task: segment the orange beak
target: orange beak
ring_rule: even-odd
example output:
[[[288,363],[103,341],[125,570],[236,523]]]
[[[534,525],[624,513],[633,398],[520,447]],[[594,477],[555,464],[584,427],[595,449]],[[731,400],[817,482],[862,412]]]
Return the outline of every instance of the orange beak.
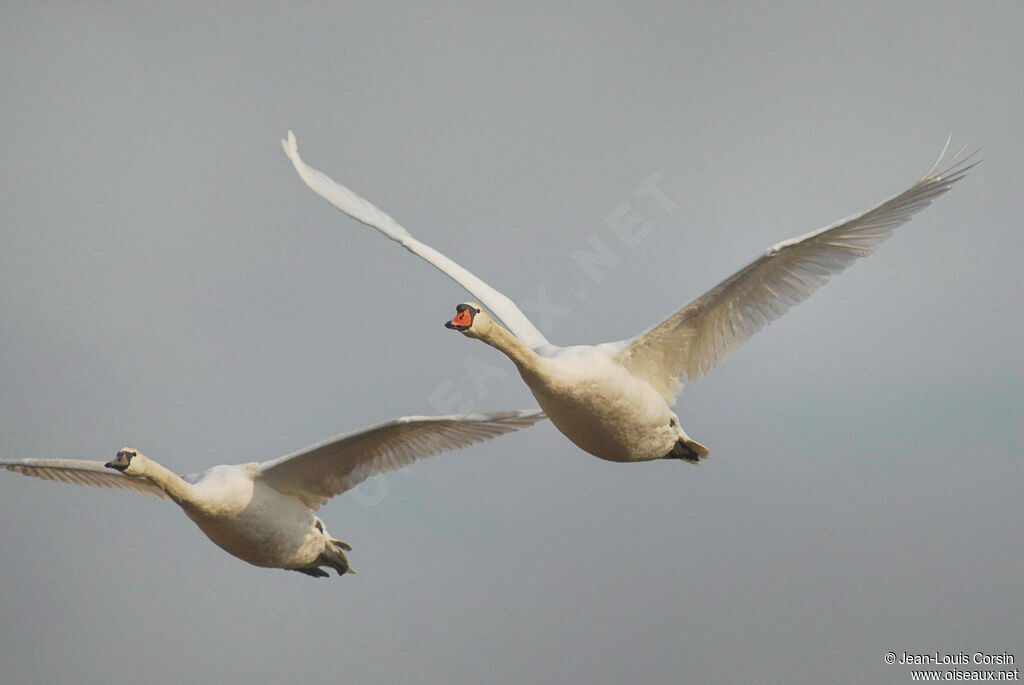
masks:
[[[446,327],[458,330],[464,330],[469,328],[472,324],[472,316],[468,307],[458,312],[452,320],[446,324]]]

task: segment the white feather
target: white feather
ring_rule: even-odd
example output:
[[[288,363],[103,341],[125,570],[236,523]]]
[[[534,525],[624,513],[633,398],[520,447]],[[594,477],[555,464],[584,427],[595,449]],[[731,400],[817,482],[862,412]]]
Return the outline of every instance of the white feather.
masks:
[[[385,233],[465,287],[510,330],[501,329],[485,312],[475,313],[470,324],[460,324],[455,328],[498,349],[512,360],[550,420],[566,436],[583,449],[605,460],[638,461],[670,457],[696,462],[709,454],[706,448],[688,437],[670,407],[682,386],[678,379],[683,373],[691,380],[713,369],[743,342],[809,295],[857,259],[872,253],[894,230],[961,179],[972,165],[958,159],[963,148],[943,163],[949,141],[930,171],[912,187],[869,211],[799,238],[778,244],[761,257],[656,326],[633,339],[599,345],[552,346],[510,300],[443,255],[412,238],[407,231],[366,200],[300,161],[292,132],[283,146],[302,179],[315,191],[345,213]]]
[[[160,488],[145,478],[128,476],[104,467],[104,462],[96,461],[57,459],[22,459],[20,460],[0,460],[0,467],[29,476],[50,480],[97,487],[126,489],[164,499],[169,499],[168,495]]]
[[[471,293],[525,343],[534,348],[542,347],[550,343],[511,300],[441,253],[416,239],[404,228],[388,215],[371,203],[304,162],[299,155],[294,134],[289,131],[287,140],[281,140],[284,150],[301,178],[312,190],[349,216],[378,230],[436,267]]]
[[[545,417],[539,410],[431,417],[404,417],[329,439],[288,456],[259,464],[217,465],[195,476],[180,477],[132,448],[126,448],[117,456],[132,455],[118,464],[126,473],[115,471],[96,461],[53,459],[0,460],[0,467],[29,476],[90,486],[127,489],[175,501],[215,544],[237,557],[257,566],[293,569],[312,575],[327,575],[318,567],[327,565],[342,573],[351,572],[343,551],[351,548],[332,538],[313,512],[331,497],[346,491],[372,475],[399,468],[424,457],[478,443],[529,426]]]
[[[762,256],[640,336],[622,343],[621,362],[636,375],[649,381],[670,401],[678,394],[680,374],[692,380],[716,368],[728,355],[762,328],[781,316],[858,259],[869,255],[901,225],[953,186],[973,165],[967,165],[968,159],[956,161],[963,148],[936,172],[946,149],[930,171],[912,187],[869,210],[798,238],[776,244]]]
[[[278,459],[262,463],[259,468],[259,478],[278,491],[298,497],[314,509],[332,497],[348,490],[374,475],[398,469],[420,459],[440,453],[465,447],[526,427],[544,418],[541,412],[535,410],[432,417],[403,417],[331,439]]]

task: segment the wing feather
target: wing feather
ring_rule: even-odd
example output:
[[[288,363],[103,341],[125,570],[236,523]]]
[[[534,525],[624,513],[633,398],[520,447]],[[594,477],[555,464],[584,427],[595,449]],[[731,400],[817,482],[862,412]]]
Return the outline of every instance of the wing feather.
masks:
[[[157,486],[145,478],[130,476],[105,468],[102,461],[55,459],[22,459],[20,460],[0,460],[0,467],[29,476],[51,480],[96,487],[126,489],[164,499],[169,499],[168,495]]]
[[[413,416],[396,419],[319,443],[293,454],[260,464],[260,479],[280,492],[297,496],[314,510],[329,499],[352,488],[373,475],[398,469],[419,459],[482,442],[531,425],[546,417],[538,410],[432,417]]]
[[[922,179],[904,192],[863,213],[801,237],[780,243],[714,288],[633,340],[624,342],[619,358],[635,375],[648,379],[671,403],[681,388],[678,378],[682,374],[692,380],[711,371],[745,341],[807,297],[856,260],[870,254],[900,226],[959,181],[977,162],[968,164],[973,154],[959,160],[963,147],[946,162],[944,149],[937,162]]]
[[[531,348],[538,348],[549,344],[544,335],[534,326],[513,301],[440,252],[416,239],[390,216],[348,188],[335,181],[322,172],[309,166],[300,158],[294,133],[289,131],[287,140],[281,141],[286,154],[292,162],[301,179],[315,192],[347,215],[377,230],[434,266],[465,288],[507,326],[510,331]]]

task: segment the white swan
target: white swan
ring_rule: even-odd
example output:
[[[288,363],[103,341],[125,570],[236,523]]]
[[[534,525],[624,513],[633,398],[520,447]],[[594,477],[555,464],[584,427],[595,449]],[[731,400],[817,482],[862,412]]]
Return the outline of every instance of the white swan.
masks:
[[[651,329],[631,339],[593,346],[558,347],[549,343],[512,301],[448,258],[417,240],[383,211],[302,161],[292,132],[282,146],[305,184],[348,215],[384,233],[458,282],[506,324],[509,330],[500,327],[475,303],[461,304],[447,326],[495,347],[511,359],[551,422],[580,448],[605,460],[627,462],[676,457],[697,464],[709,450],[686,435],[670,407],[681,389],[680,374],[692,380],[714,369],[738,346],[859,258],[869,255],[902,224],[961,179],[974,164],[967,164],[971,156],[959,160],[963,147],[943,164],[949,142],[929,172],[909,189],[866,212],[804,236],[780,244]]]
[[[329,575],[320,566],[334,567],[339,576],[352,571],[344,553],[350,546],[331,537],[314,511],[328,500],[376,474],[394,470],[428,456],[478,443],[529,426],[545,417],[539,410],[432,417],[403,417],[318,443],[287,456],[266,462],[215,466],[204,472],[181,477],[131,447],[124,447],[111,462],[59,459],[0,460],[0,466],[25,475],[92,486],[127,489],[174,501],[216,545],[233,555],[256,566],[294,570],[317,578]]]

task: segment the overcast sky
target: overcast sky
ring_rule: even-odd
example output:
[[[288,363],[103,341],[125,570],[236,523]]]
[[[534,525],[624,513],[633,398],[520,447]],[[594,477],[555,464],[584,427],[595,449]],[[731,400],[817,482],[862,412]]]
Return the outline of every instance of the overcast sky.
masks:
[[[214,547],[175,506],[128,492],[87,489],[0,472],[0,661],[6,682],[567,682],[909,682],[908,668],[883,664],[885,652],[1011,652],[1024,661],[1022,410],[1022,238],[1024,9],[1018,2],[928,3],[582,3],[450,4],[322,3],[225,7],[6,2],[0,10],[0,119],[5,133],[0,165],[0,452],[3,456],[107,459],[132,444],[177,472],[276,457],[332,435],[396,416],[535,406],[505,357],[441,327],[468,295],[430,266],[332,208],[300,183],[278,142],[292,128],[306,160],[370,198],[414,233],[518,301],[555,344],[595,343],[632,336],[719,282],[769,246],[860,211],[908,187],[930,168],[947,137],[982,149],[983,164],[878,250],[738,350],[720,369],[685,388],[676,408],[688,433],[713,451],[700,468],[672,461],[625,465],[603,462],[579,450],[547,423],[471,450],[446,454],[370,482],[320,510],[360,575],[324,580],[249,566]],[[641,218],[645,229],[625,238],[611,227],[627,211]],[[651,182],[664,196],[637,192]]]

